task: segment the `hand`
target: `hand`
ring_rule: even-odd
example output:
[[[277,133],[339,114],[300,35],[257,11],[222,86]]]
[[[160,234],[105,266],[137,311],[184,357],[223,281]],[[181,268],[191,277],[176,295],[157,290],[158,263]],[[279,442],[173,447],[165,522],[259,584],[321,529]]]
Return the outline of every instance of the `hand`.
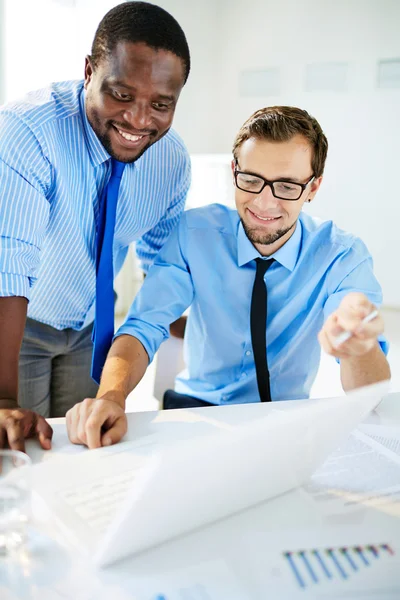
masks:
[[[376,346],[378,336],[384,331],[384,325],[383,320],[380,314],[374,319],[363,326],[361,321],[376,308],[368,299],[364,294],[353,292],[344,297],[338,309],[329,316],[319,334],[318,338],[322,348],[329,354],[341,359],[346,358],[363,356],[369,352]],[[352,332],[352,336],[338,347],[335,346],[336,338],[344,331]]]
[[[75,444],[82,444],[87,446],[91,449],[97,448],[114,444],[121,440],[127,431],[127,419],[124,409],[116,402],[111,400],[87,398],[67,411],[66,418],[68,435],[71,442]]]
[[[0,410],[0,448],[4,448],[8,442],[9,449],[25,452],[25,439],[37,437],[42,448],[46,450],[51,448],[51,442],[53,431],[51,427],[42,416],[32,411],[19,408],[10,409],[6,408]]]

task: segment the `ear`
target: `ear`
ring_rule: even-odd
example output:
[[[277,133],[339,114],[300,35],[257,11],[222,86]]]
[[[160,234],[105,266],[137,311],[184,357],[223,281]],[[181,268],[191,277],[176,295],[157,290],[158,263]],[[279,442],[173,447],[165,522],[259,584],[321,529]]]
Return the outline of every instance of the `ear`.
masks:
[[[236,164],[236,163],[235,159],[232,159],[231,164],[232,180],[234,185],[234,172]]]
[[[91,58],[88,54],[85,58],[85,62],[84,81],[84,88],[87,89],[89,84],[90,84],[93,74],[94,70],[91,62]]]
[[[307,197],[307,202],[311,202],[314,198],[321,184],[323,177],[324,176],[320,176],[313,181],[310,187]]]

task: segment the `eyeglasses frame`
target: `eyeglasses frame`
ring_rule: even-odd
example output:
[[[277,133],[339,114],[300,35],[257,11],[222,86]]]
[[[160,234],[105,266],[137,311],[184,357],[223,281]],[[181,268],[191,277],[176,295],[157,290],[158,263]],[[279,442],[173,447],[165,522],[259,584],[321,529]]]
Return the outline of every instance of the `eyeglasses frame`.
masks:
[[[246,171],[242,171],[238,169],[238,166],[236,162],[234,170],[234,178],[236,187],[240,190],[248,193],[255,194],[260,194],[264,190],[266,186],[270,186],[273,196],[281,200],[290,201],[298,201],[303,194],[307,186],[315,179],[314,175],[305,183],[294,182],[289,180],[284,180],[280,179],[272,181],[268,180],[264,178],[258,174]],[[294,199],[283,198],[275,194],[273,184],[278,183],[278,182],[289,183],[296,185],[301,187],[301,191],[298,197]],[[238,185],[237,180],[237,174],[250,175],[256,177],[264,181],[262,188],[257,192],[245,190]]]

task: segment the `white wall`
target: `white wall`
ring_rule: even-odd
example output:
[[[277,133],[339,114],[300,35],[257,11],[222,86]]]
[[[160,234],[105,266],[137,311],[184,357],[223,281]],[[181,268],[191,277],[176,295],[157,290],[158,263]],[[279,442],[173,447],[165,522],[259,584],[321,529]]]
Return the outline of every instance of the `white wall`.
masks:
[[[0,104],[5,101],[5,13],[4,0],[0,0]]]
[[[331,218],[341,226],[361,236],[367,244],[375,260],[375,270],[384,290],[385,304],[400,306],[400,275],[396,263],[400,253],[399,235],[400,201],[398,178],[400,151],[400,90],[376,90],[376,64],[379,59],[400,57],[400,2],[396,0],[282,0],[249,0],[244,4],[238,1],[220,0],[220,44],[218,50],[219,120],[212,152],[229,152],[233,136],[244,120],[259,107],[276,104],[292,104],[307,109],[321,122],[330,143],[325,181],[311,211],[325,218]],[[305,92],[303,85],[305,65],[318,62],[348,62],[350,76],[348,92]],[[263,69],[279,66],[281,74],[281,92],[276,96],[248,98],[238,96],[239,73],[245,69]]]
[[[29,91],[45,86],[51,81],[74,78],[80,75],[84,67],[78,73],[76,56],[77,36],[74,3],[66,0],[4,0],[6,25],[5,30],[5,69],[4,78],[5,82],[6,100],[14,99]]]

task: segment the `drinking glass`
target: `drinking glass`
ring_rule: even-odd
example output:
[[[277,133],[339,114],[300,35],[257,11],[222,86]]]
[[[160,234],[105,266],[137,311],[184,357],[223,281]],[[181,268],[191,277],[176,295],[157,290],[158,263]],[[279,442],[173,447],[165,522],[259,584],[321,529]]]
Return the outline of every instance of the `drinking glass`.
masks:
[[[23,544],[26,538],[27,525],[31,515],[31,461],[29,457],[22,452],[14,450],[4,450],[0,449],[0,554],[6,554],[9,550],[17,548]]]

